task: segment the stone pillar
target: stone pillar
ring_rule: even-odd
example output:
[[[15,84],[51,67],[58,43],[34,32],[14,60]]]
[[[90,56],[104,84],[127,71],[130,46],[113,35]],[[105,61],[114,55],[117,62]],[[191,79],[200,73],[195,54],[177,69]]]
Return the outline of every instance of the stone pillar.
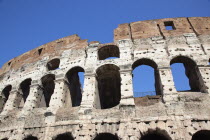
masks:
[[[210,71],[210,66],[208,65],[206,66],[198,66],[198,76],[199,80],[198,78],[200,85],[200,91],[206,93],[210,93],[210,87],[207,87],[207,85],[210,85],[210,77],[209,79]]]
[[[120,106],[135,106],[133,95],[133,90],[132,75],[132,69],[129,69],[125,70],[120,70],[121,82],[121,97]]]
[[[30,92],[24,105],[23,111],[28,111],[33,109],[34,108],[40,107],[39,106],[41,101],[42,95],[43,97],[43,92],[41,87],[38,83],[37,81],[32,81],[32,84],[30,86]]]
[[[95,74],[85,74],[84,81],[84,89],[82,95],[82,100],[81,104],[80,113],[85,113],[87,111],[92,109],[93,108],[100,108],[100,101],[98,93],[97,82]]]
[[[174,84],[172,72],[170,67],[159,67],[158,70],[160,78],[160,79],[159,83],[160,82],[159,86],[160,84],[160,89],[163,95],[163,99],[166,104],[170,104],[172,102],[177,102],[177,92]]]
[[[18,108],[21,100],[22,99],[22,95],[20,94],[18,90],[15,89],[11,91],[10,90],[10,94],[8,99],[4,107],[2,114],[7,114],[7,112],[10,112],[8,111],[15,109],[13,108]]]
[[[68,87],[64,78],[60,78],[55,80],[54,79],[55,85],[55,87],[54,92],[51,97],[49,107],[50,110],[54,112],[58,110],[56,109],[58,109],[65,106],[65,103],[68,97],[70,99],[69,95],[70,96],[69,94],[68,96],[69,91],[68,93],[69,90]]]

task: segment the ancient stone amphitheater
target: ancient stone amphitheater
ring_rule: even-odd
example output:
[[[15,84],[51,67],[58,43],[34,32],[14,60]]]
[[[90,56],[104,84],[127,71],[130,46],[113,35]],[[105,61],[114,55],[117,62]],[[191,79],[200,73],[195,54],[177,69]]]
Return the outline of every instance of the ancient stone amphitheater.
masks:
[[[11,60],[5,64],[0,71],[0,90],[1,94],[0,103],[1,110],[0,119],[0,140],[7,140],[97,140],[210,140],[210,68],[209,64],[210,52],[210,17],[192,17],[190,18],[173,18],[133,22],[128,24],[121,24],[114,31],[114,42],[106,44],[101,44],[96,41],[88,43],[87,40],[82,40],[76,35],[68,36],[46,44],[23,54]],[[132,71],[139,65],[147,65],[154,68],[156,95],[134,98],[133,91]],[[177,91],[174,82],[170,65],[175,63],[183,63],[185,67],[185,71],[188,78],[191,90],[187,91]],[[82,89],[78,73],[84,71],[84,86]],[[106,59],[110,57],[117,57],[117,59]]]

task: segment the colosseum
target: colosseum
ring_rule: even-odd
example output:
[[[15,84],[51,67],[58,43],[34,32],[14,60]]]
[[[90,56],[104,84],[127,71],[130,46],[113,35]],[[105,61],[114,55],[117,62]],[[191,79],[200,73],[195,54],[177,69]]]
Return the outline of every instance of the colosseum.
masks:
[[[0,139],[3,140],[210,140],[210,67],[209,63],[210,53],[210,17],[192,17],[188,18],[172,18],[142,21],[120,24],[114,31],[114,42],[101,45],[98,41],[89,42],[81,39],[76,35],[65,37],[46,44],[25,53],[7,62],[0,70],[0,90],[1,94],[0,103],[1,112],[0,117]],[[155,83],[155,95],[149,95],[141,97],[134,97],[133,88],[133,70],[137,67],[143,65],[148,65],[154,69]],[[171,65],[177,63],[183,63],[191,90],[185,91],[178,91],[175,86],[171,69]],[[84,72],[84,86],[82,86],[78,73]],[[115,59],[106,59],[111,57],[118,57]]]

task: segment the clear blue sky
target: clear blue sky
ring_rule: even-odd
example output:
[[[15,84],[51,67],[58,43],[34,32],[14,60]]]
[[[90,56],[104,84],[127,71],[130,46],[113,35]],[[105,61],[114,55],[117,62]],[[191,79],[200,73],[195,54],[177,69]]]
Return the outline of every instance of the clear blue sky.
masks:
[[[6,62],[11,59],[41,45],[60,38],[74,34],[78,34],[83,39],[87,39],[90,41],[99,41],[103,43],[113,42],[113,31],[119,24],[132,22],[136,21],[154,19],[174,17],[183,17],[210,16],[210,0],[0,0],[0,44],[1,48],[0,67]]]

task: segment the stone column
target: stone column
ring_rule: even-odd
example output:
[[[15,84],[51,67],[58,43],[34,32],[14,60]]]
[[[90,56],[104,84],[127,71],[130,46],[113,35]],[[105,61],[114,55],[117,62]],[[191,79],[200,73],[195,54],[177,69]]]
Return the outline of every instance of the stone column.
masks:
[[[7,112],[10,112],[8,111],[15,109],[13,108],[18,108],[21,100],[22,99],[22,95],[20,94],[18,90],[15,89],[11,91],[10,90],[10,94],[8,99],[4,107],[2,114],[7,114]]]
[[[120,70],[121,82],[121,97],[120,106],[135,106],[133,95],[133,90],[132,75],[132,69],[129,69],[125,70]]]
[[[159,67],[158,70],[160,78],[160,79],[159,83],[160,82],[159,86],[160,84],[160,89],[163,95],[163,99],[166,104],[171,104],[169,103],[177,102],[177,92],[174,84],[172,72],[170,67]]]
[[[198,68],[198,76],[199,80],[198,78],[200,85],[200,91],[206,93],[210,93],[210,87],[207,87],[207,85],[210,85],[210,77],[209,79],[210,71],[210,66],[208,65],[206,66],[198,66],[197,70]]]
[[[68,95],[69,91],[68,87],[64,78],[60,78],[55,80],[54,79],[55,85],[54,93],[52,95],[50,100],[49,109],[54,112],[58,110],[60,108],[65,106],[65,101],[66,103],[67,98],[71,98],[69,96],[71,95]]]
[[[28,111],[33,109],[34,108],[35,108],[39,107],[41,100],[41,99],[43,95],[42,91],[43,93],[43,91],[41,87],[37,81],[32,81],[32,84],[30,86],[30,91],[26,101],[23,108],[23,111]]]
[[[85,113],[87,111],[92,109],[93,108],[100,108],[100,101],[98,93],[97,82],[95,74],[85,74],[84,81],[84,89],[82,95],[82,100],[81,104],[80,113]]]

